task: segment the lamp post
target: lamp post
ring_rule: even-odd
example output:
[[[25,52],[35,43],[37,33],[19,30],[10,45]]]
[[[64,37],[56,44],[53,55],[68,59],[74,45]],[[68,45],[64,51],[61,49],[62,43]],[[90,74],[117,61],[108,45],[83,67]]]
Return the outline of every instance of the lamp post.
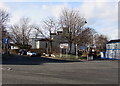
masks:
[[[78,55],[77,48],[77,43],[76,46],[76,57]]]
[[[98,33],[94,33],[96,34],[93,34],[92,39],[93,39],[92,44],[93,46],[91,47],[96,48],[95,41],[95,39],[94,39],[96,35],[100,35]]]

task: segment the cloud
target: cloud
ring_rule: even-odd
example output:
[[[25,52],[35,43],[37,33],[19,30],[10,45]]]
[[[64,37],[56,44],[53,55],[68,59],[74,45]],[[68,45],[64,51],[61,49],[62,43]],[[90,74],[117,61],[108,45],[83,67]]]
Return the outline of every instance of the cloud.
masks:
[[[62,8],[66,7],[71,8],[72,6],[76,9],[79,10],[81,15],[86,18],[87,22],[88,22],[87,25],[88,26],[92,28],[93,28],[99,32],[109,36],[110,39],[117,38],[118,36],[117,32],[118,27],[117,22],[118,24],[118,11],[117,7],[118,3],[116,2],[117,0],[100,0],[102,1],[94,0],[86,0],[79,2],[81,4],[76,6],[71,3],[67,3],[66,1],[63,3],[59,3],[55,4],[54,2],[53,4],[51,0],[51,4],[47,4],[47,2],[40,4],[42,3],[40,3],[36,5],[35,3],[31,4],[27,3],[24,3],[24,7],[23,5],[16,6],[20,3],[14,4],[12,6],[8,4],[6,7],[4,3],[3,5],[0,4],[1,7],[9,9],[9,12],[10,10],[12,16],[11,19],[11,24],[13,24],[17,22],[21,17],[26,16],[31,18],[32,22],[39,24],[40,23],[42,19],[49,17],[53,17],[58,18],[60,14]]]
[[[120,0],[1,0],[1,2],[116,2],[114,1],[118,2]]]
[[[107,36],[110,40],[115,39],[119,38],[118,37],[118,29],[115,29],[115,27],[111,27],[110,29],[109,27],[104,29],[102,28],[100,33],[102,33]]]
[[[40,3],[36,5],[35,3],[31,4],[32,3],[24,3],[23,2],[24,6],[19,4],[20,3],[14,3],[17,5],[13,5],[11,6],[10,4],[12,3],[9,4],[10,6],[10,9],[12,17],[11,18],[11,22],[9,23],[13,24],[17,22],[20,18],[25,16],[30,18],[32,21],[33,22],[39,24],[44,18],[53,17],[58,18],[61,11],[63,7],[68,7],[68,4],[67,3],[54,5],[51,3],[52,4],[42,3],[43,4]],[[14,6],[15,9],[13,9]],[[22,6],[24,7],[21,7]]]
[[[93,2],[83,2],[82,5],[81,5],[75,9],[81,10],[79,11],[81,12],[80,14],[84,17],[85,17],[88,23],[87,22],[87,26],[94,28],[96,30],[101,33],[106,35],[111,39],[119,38],[118,37],[118,2],[108,2],[108,0],[105,1],[107,2],[98,2],[97,0]]]
[[[65,4],[59,4],[59,5],[42,5],[41,11],[42,10],[42,12],[45,12],[45,14],[48,14],[49,11],[49,15],[58,18],[62,10],[64,7],[68,7],[68,4],[65,3]],[[46,13],[47,12],[47,13]]]
[[[8,11],[10,9],[4,4],[6,3],[0,2],[0,9],[2,9]]]
[[[81,14],[82,15],[87,19],[91,21],[92,20],[93,21],[94,20],[98,21],[96,20],[106,20],[104,19],[108,20],[108,19],[112,20],[116,20],[117,18],[117,14],[118,12],[117,13],[118,10],[116,6],[118,4],[116,3],[111,2],[113,3],[110,2],[92,2],[94,3],[88,2],[89,3],[85,2],[78,8],[80,10]],[[94,22],[95,24],[95,21]]]

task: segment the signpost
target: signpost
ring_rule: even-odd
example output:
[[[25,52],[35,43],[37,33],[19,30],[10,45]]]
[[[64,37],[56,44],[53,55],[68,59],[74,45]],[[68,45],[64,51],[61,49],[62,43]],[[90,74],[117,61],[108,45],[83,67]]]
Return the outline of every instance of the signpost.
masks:
[[[6,36],[3,40],[5,52],[4,53],[8,54],[8,44],[9,42],[7,37]]]
[[[68,43],[61,43],[60,46],[60,48],[68,48]]]
[[[87,48],[85,46],[81,46],[80,49],[85,50]]]
[[[61,43],[60,46],[60,57],[62,57],[62,50],[63,48],[66,49],[66,57],[67,55],[67,50],[69,46],[68,43]]]
[[[4,44],[8,44],[8,38],[4,38],[4,40],[3,38]]]
[[[76,47],[76,51],[75,49],[76,53],[76,58],[78,58],[78,52],[77,43],[75,47]]]

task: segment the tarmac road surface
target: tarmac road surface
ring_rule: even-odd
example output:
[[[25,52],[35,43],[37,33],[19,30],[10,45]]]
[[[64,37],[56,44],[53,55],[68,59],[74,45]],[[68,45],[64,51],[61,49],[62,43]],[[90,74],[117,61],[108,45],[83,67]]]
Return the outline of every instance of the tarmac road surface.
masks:
[[[77,62],[58,60],[50,59],[39,57],[35,57],[17,56],[15,59],[15,57],[12,59],[7,59],[3,60],[3,64],[1,69],[2,71],[2,84],[118,84],[118,61],[110,61],[106,60],[100,61],[81,61]]]

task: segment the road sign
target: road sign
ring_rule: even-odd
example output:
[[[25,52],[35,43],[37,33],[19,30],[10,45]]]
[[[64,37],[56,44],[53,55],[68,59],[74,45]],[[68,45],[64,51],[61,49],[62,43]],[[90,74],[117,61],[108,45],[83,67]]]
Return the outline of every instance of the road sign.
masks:
[[[60,48],[68,48],[68,43],[62,43],[61,45],[60,43]]]
[[[87,48],[85,46],[81,46],[80,49],[85,50]]]
[[[8,44],[8,38],[4,38],[4,40],[3,38],[4,44]]]

